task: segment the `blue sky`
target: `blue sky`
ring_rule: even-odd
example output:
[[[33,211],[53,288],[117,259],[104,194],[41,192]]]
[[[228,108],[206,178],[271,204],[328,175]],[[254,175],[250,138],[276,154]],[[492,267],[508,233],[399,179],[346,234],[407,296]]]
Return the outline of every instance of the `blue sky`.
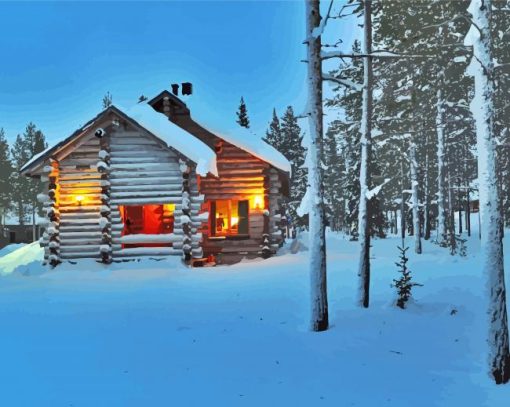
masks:
[[[304,1],[204,1],[173,2],[72,2],[0,3],[0,123],[11,140],[31,121],[44,131],[50,143],[64,137],[99,112],[103,95],[108,91],[112,92],[114,105],[130,106],[142,93],[150,97],[176,82],[191,81],[194,86],[194,95],[182,99],[190,106],[194,118],[215,130],[235,130],[235,114],[241,95],[245,98],[254,131],[258,134],[264,133],[274,106],[280,113],[290,103],[299,112],[303,109],[306,97],[306,66],[299,61],[304,58]]]

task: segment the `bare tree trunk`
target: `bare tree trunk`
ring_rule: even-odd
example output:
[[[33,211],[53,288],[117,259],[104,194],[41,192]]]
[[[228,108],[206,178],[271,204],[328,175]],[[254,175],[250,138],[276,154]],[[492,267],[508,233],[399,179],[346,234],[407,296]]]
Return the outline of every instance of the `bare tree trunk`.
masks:
[[[32,227],[33,241],[34,243],[37,239],[36,224],[36,203],[33,203],[32,206]]]
[[[452,191],[452,186],[451,182],[450,173],[448,169],[447,185],[448,197],[448,208],[447,212],[448,216],[447,225],[447,234],[449,241],[449,245],[451,254],[454,254],[456,250],[455,226],[454,205]]]
[[[420,228],[419,209],[419,203],[418,178],[416,154],[416,144],[414,139],[412,139],[410,147],[410,167],[411,171],[412,201],[413,228],[415,244],[415,251],[418,255],[422,253],[422,248]]]
[[[463,225],[462,206],[462,200],[460,191],[460,187],[459,189],[458,196],[458,212],[459,230],[459,234],[462,234],[463,232]]]
[[[394,211],[395,233],[395,235],[398,235],[398,211],[396,208]]]
[[[437,242],[440,244],[446,244],[447,237],[446,218],[445,187],[445,145],[444,122],[444,105],[442,85],[443,81],[440,81],[439,88],[437,92],[436,121],[437,143],[438,147],[437,151],[438,171],[438,177],[437,181],[438,183],[437,204],[438,210],[437,233]]]
[[[306,6],[306,35],[308,67],[308,99],[310,135],[308,177],[309,242],[309,261],[311,285],[311,328],[315,331],[325,331],[328,327],[327,277],[326,266],[325,218],[324,213],[322,171],[321,166],[323,135],[322,79],[321,42],[321,36],[317,32],[321,21],[319,0],[305,0]]]
[[[466,199],[467,197],[466,204],[466,228],[468,237],[472,236],[471,235],[471,221],[470,216],[471,218],[470,198],[470,191],[469,186],[468,186],[466,194]]]
[[[359,279],[359,302],[361,306],[365,308],[369,306],[370,270],[370,233],[368,199],[367,199],[370,181],[371,139],[371,127],[373,103],[372,98],[372,83],[373,79],[372,60],[370,56],[364,57],[364,77],[361,128],[361,153],[360,176],[360,193],[358,227],[360,244]],[[372,31],[371,10],[372,4],[371,0],[364,0],[364,47],[363,51],[365,55],[370,55],[372,51]]]
[[[401,166],[401,206],[400,210],[401,214],[401,236],[402,242],[404,242],[406,234],[406,209],[405,196],[404,189],[405,191],[404,180],[404,168],[403,159],[402,157]],[[404,243],[402,243],[403,247]]]
[[[425,174],[424,176],[425,180],[425,184],[424,189],[425,187],[424,196],[425,200],[424,209],[424,239],[429,240],[431,235],[430,224],[430,200],[429,193],[430,195],[429,172],[429,165],[428,142],[428,133],[426,139],[425,162]]]
[[[473,15],[473,23],[467,36],[466,45],[473,45],[473,59],[470,66],[475,79],[475,93],[471,108],[475,120],[477,140],[480,211],[481,223],[481,249],[483,273],[487,279],[488,313],[488,358],[490,372],[497,384],[509,382],[510,376],[510,363],[509,340],[503,255],[502,232],[502,220],[498,187],[497,183],[496,144],[494,132],[494,65],[492,53],[491,24],[492,0],[473,0],[468,10]]]
[[[18,219],[19,225],[25,225],[25,213],[23,203],[24,202],[20,201],[17,204],[18,215]]]

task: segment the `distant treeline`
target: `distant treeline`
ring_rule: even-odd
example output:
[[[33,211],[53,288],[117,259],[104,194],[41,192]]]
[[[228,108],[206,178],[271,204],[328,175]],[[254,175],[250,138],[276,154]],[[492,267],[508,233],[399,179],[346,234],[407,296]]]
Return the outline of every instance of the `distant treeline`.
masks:
[[[37,212],[40,211],[40,206],[37,201],[37,195],[41,188],[38,180],[23,176],[19,172],[20,168],[32,157],[36,154],[46,149],[47,145],[44,134],[38,129],[34,123],[30,122],[27,126],[23,134],[18,134],[13,144],[9,145],[4,129],[0,127],[0,221],[3,226],[8,212],[15,215],[20,225],[29,224],[34,224]]]

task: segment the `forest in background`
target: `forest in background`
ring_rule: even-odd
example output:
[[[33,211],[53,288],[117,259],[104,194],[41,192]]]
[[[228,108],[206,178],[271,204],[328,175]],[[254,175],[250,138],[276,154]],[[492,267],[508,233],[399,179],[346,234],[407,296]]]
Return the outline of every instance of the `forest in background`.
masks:
[[[19,169],[35,155],[45,150],[47,147],[46,139],[42,131],[38,129],[34,123],[30,122],[27,126],[23,134],[18,134],[12,146],[9,146],[4,130],[0,127],[0,225],[4,225],[7,217],[9,213],[13,214],[20,225],[30,224],[35,225],[37,214],[41,210],[41,205],[37,200],[37,196],[39,189],[39,181],[19,174]],[[35,230],[34,228],[34,240],[36,239]]]

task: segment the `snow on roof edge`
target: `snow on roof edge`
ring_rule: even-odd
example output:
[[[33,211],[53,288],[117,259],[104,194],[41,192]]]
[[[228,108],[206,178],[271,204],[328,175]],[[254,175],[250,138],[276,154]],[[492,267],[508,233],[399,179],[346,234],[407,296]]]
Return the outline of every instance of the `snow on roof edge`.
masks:
[[[199,175],[206,176],[208,172],[218,177],[215,152],[195,136],[172,122],[163,114],[156,111],[147,103],[138,103],[127,109],[120,106],[111,106],[136,122],[166,144],[169,148],[173,148],[196,163],[196,170]],[[266,162],[278,169],[291,175],[291,164],[281,153],[249,129],[241,127],[233,131],[237,136],[233,136],[231,132],[222,132],[207,130],[216,136]],[[68,137],[34,156],[20,168],[20,172],[24,172],[42,157],[50,152],[57,149],[94,124],[108,108],[73,133]]]
[[[196,163],[196,170],[198,174],[205,176],[210,173],[218,177],[218,172],[216,162],[216,154],[211,148],[193,135],[170,121],[165,115],[154,110],[150,105],[144,103],[134,105],[131,109],[120,110],[166,144],[169,148],[173,148]]]
[[[142,104],[137,104],[128,109],[121,107],[112,105],[112,108],[117,110],[129,118],[137,123],[167,145],[196,163],[196,170],[198,174],[205,176],[210,173],[218,177],[218,172],[216,162],[216,155],[213,150],[197,138],[185,130],[173,123],[164,115],[154,110],[150,105],[144,103]],[[40,159],[52,151],[58,150],[63,145],[87,129],[95,123],[106,110],[97,116],[63,140],[49,147],[42,152],[35,155],[26,163],[21,167],[20,172],[24,172]]]
[[[22,173],[34,163],[41,157],[45,155],[52,150],[52,149],[57,147],[57,145],[53,145],[40,152],[35,155],[21,167],[19,171]],[[60,144],[61,142],[57,143]]]
[[[252,130],[242,127],[233,131],[240,135],[245,135],[242,138],[233,136],[231,132],[228,133],[211,130],[211,127],[200,124],[203,127],[216,136],[237,147],[268,163],[274,167],[291,175],[291,165],[290,163],[281,152],[280,152],[257,135]]]

